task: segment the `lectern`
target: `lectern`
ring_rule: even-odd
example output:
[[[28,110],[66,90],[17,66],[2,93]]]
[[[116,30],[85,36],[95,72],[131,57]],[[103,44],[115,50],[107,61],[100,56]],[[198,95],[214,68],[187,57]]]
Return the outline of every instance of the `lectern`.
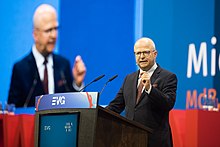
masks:
[[[98,93],[94,92],[80,92],[78,93],[65,93],[41,96],[36,99],[36,106],[35,129],[35,146],[38,147],[50,146],[87,147],[140,147],[146,147],[148,140],[148,134],[151,133],[151,129],[147,128],[144,126],[136,122],[127,119],[118,114],[97,105],[98,99]],[[80,105],[75,105],[76,102]]]

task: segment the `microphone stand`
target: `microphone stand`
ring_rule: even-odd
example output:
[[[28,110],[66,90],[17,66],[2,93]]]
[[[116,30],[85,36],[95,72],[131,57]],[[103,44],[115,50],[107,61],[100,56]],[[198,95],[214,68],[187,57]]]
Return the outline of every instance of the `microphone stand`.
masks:
[[[95,79],[88,84],[84,87],[82,89],[81,88],[79,92],[81,92],[87,87],[92,84],[92,83],[97,81],[104,77],[105,75],[104,74],[100,76]]]
[[[32,95],[34,91],[35,87],[37,83],[37,79],[35,78],[33,82],[32,86],[29,93],[28,94],[28,95],[24,104],[23,107],[27,108],[28,105]]]
[[[116,78],[117,78],[118,75],[114,75],[116,76],[111,77],[105,84],[99,94],[100,97],[102,93],[105,88],[109,82],[110,82]]]

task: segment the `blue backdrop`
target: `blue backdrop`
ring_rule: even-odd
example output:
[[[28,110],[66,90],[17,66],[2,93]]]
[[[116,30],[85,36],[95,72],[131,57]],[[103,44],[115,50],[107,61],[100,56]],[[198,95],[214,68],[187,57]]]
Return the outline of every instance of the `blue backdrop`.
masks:
[[[81,55],[85,62],[87,67],[87,74],[85,84],[102,74],[106,75],[104,78],[88,87],[85,91],[96,91],[100,92],[106,81],[111,77],[117,74],[120,76],[116,79],[107,85],[100,98],[100,104],[105,105],[113,98],[119,89],[126,74],[127,74],[136,69],[133,53],[134,33],[134,0],[119,0],[104,1],[100,0],[92,1],[87,0],[85,1],[78,1],[66,0],[60,2],[60,20],[61,24],[60,35],[60,53],[67,57],[73,62],[75,56],[79,54]]]
[[[176,0],[175,1],[171,0],[166,1],[156,0],[144,0],[143,34],[145,36],[151,36],[156,42],[158,53],[157,61],[164,67],[172,71],[177,74],[178,80],[178,85],[177,100],[175,106],[175,108],[185,109],[187,104],[189,104],[189,101],[187,101],[187,90],[192,94],[193,90],[197,91],[195,102],[190,106],[193,108],[198,108],[198,94],[203,93],[204,87],[207,95],[208,90],[215,87],[213,84],[213,77],[216,76],[211,76],[210,71],[211,66],[210,62],[211,58],[211,50],[213,47],[211,43],[211,39],[214,34],[214,28],[215,20],[214,18],[217,13],[215,13],[215,7],[214,0],[207,1],[195,0],[188,0],[184,1]],[[208,74],[207,76],[203,76],[202,72],[204,68],[202,64],[199,73],[195,73],[194,67],[192,64],[192,77],[188,78],[187,76],[188,62],[188,52],[190,44],[194,44],[196,48],[196,54],[197,62],[199,57],[200,45],[202,42],[206,42],[207,46],[207,62]],[[190,101],[194,98],[190,97]],[[202,58],[201,62],[205,60]]]

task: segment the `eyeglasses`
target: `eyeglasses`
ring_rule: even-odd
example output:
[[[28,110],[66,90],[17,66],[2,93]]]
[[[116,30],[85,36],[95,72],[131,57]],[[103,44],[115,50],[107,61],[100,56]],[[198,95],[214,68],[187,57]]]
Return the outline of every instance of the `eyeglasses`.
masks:
[[[143,55],[148,57],[149,56],[151,52],[155,52],[155,50],[150,51],[152,50],[146,50],[144,51],[134,52],[135,55],[139,57],[139,56]]]
[[[51,34],[53,31],[57,31],[59,27],[60,26],[55,26],[57,27],[53,27],[45,30],[40,30],[42,29],[37,28],[38,30],[43,32],[47,34]]]

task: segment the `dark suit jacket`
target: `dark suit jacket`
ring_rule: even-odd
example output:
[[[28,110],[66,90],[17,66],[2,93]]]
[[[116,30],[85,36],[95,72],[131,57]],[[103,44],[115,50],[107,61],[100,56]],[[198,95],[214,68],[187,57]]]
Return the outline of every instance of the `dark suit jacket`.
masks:
[[[177,86],[177,79],[176,75],[168,71],[163,69],[158,65],[157,69],[156,69],[151,77],[151,81],[152,87],[150,94],[148,94],[144,91],[141,96],[140,101],[136,104],[137,85],[139,72],[140,71],[127,75],[122,86],[117,94],[115,98],[106,108],[119,113],[121,113],[125,108],[125,114],[128,119],[136,121],[148,127],[153,129],[153,133],[149,135],[149,139],[148,144],[149,147],[168,147],[172,146],[172,138],[171,131],[169,123],[169,112],[173,107],[175,103]]]
[[[35,96],[37,96],[45,94],[44,92],[42,83],[40,79],[35,59],[32,52],[31,53],[18,62],[14,64],[11,80],[10,88],[8,98],[8,103],[12,105],[12,103],[16,105],[16,107],[23,107],[26,100],[29,96],[27,95],[30,95],[30,100],[28,104],[28,106],[35,106]],[[76,91],[72,86],[72,82],[73,80],[71,72],[70,64],[68,60],[58,55],[53,54],[54,76],[55,89],[55,93],[67,92],[68,91]]]

